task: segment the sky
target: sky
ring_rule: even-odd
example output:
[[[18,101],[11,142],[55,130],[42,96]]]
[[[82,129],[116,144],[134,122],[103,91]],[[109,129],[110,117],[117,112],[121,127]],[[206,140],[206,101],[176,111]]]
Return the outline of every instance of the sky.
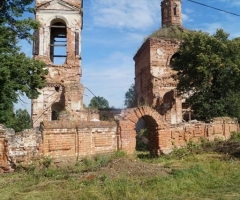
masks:
[[[160,6],[161,0],[84,0],[83,7],[83,23],[81,52],[82,62],[81,60],[82,74],[81,82],[86,88],[84,94],[84,103],[87,107],[93,95],[103,97],[108,100],[110,106],[117,108],[124,108],[124,100],[125,94],[134,82],[134,63],[133,58],[137,51],[143,43],[145,38],[155,31],[161,28],[161,10]],[[192,30],[200,30],[214,34],[216,30],[221,28],[230,34],[230,38],[240,37],[240,17],[206,7],[187,0],[182,0],[182,9],[183,27]],[[195,1],[240,15],[240,0],[195,0]],[[32,51],[32,47],[24,42],[19,43],[27,55],[31,56]],[[26,103],[20,102],[16,105],[16,109],[21,108],[26,108],[29,112],[31,105],[29,100],[25,99]]]

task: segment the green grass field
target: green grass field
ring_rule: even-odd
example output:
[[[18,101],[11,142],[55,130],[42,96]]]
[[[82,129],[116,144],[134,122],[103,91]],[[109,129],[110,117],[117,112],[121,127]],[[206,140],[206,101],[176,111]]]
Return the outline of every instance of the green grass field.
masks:
[[[102,200],[111,199],[118,200],[125,199],[123,200],[172,199],[220,199],[240,199],[240,162],[237,151],[240,151],[240,145],[237,137],[234,141],[226,142],[205,143],[202,145],[198,145],[191,143],[185,148],[175,150],[172,154],[154,158],[149,157],[147,153],[139,152],[132,156],[128,156],[121,152],[117,152],[113,155],[103,155],[92,158],[86,158],[74,165],[57,168],[51,163],[51,159],[45,158],[39,165],[33,164],[24,169],[19,167],[18,172],[0,175],[0,200],[8,199],[45,200],[77,199],[86,200],[91,199]],[[228,148],[228,152],[223,151],[224,148]],[[231,149],[231,144],[234,149]]]

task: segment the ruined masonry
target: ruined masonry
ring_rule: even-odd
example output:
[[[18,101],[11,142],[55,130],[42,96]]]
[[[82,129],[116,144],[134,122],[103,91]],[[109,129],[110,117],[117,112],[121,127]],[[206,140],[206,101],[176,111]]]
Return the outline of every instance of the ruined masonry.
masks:
[[[41,26],[39,30],[35,32],[35,40],[33,48],[33,58],[44,61],[49,72],[46,78],[48,84],[40,92],[40,96],[32,101],[32,121],[33,129],[23,131],[18,134],[0,124],[0,172],[11,172],[19,164],[29,164],[38,160],[45,156],[53,157],[55,163],[62,162],[75,162],[83,157],[122,150],[130,154],[134,153],[136,146],[136,133],[137,125],[140,119],[144,121],[145,127],[148,131],[148,146],[152,155],[159,155],[163,153],[170,153],[174,148],[184,146],[190,141],[198,142],[202,137],[212,141],[217,138],[228,139],[232,132],[239,132],[237,120],[228,118],[217,118],[206,124],[192,119],[191,112],[185,103],[184,98],[178,95],[175,89],[177,82],[171,78],[174,73],[172,59],[177,56],[180,43],[180,37],[183,32],[181,12],[181,0],[165,0],[161,1],[162,21],[162,27],[147,38],[134,56],[135,66],[135,81],[138,103],[139,107],[123,110],[119,112],[115,110],[110,112],[84,109],[83,104],[83,96],[84,88],[81,82],[81,35],[83,20],[82,0],[36,0],[36,19],[40,22]],[[108,121],[102,121],[98,119],[108,119]]]
[[[32,100],[32,121],[33,127],[38,127],[42,121],[49,121],[56,120],[60,114],[68,115],[66,116],[72,120],[80,120],[87,121],[87,116],[83,108],[83,94],[84,89],[81,83],[80,85],[81,71],[81,54],[80,50],[82,25],[82,1],[78,0],[66,0],[68,1],[56,0],[49,1],[43,0],[36,0],[36,20],[40,22],[41,26],[39,30],[34,33],[36,38],[33,49],[34,58],[41,60],[46,63],[46,67],[49,72],[46,78],[47,82],[47,86],[40,91],[40,96],[36,99]]]

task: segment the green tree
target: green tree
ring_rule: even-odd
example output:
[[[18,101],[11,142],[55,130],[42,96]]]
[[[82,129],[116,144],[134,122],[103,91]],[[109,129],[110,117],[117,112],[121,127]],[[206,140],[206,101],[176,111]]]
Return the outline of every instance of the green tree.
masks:
[[[92,98],[89,105],[90,108],[107,109],[109,108],[109,103],[104,97],[96,96]]]
[[[136,85],[132,84],[129,89],[125,94],[125,96],[124,105],[128,108],[132,108],[137,106],[136,93],[135,86]]]
[[[16,109],[15,117],[15,121],[12,128],[17,132],[19,132],[25,129],[29,129],[31,126],[31,119],[29,114],[26,109],[22,110],[23,109],[18,109],[17,111]]]
[[[26,19],[23,19],[23,15],[26,11],[31,12],[34,10],[28,6],[32,5],[33,0],[9,0],[5,1],[0,10],[0,82],[0,123],[2,123],[9,127],[13,126],[15,121],[14,116],[13,104],[18,102],[18,96],[25,94],[29,98],[36,98],[39,94],[38,89],[44,88],[45,80],[45,75],[47,74],[47,70],[44,70],[44,63],[41,62],[28,57],[23,53],[20,50],[18,43],[20,39],[24,39],[30,41],[34,38],[31,33],[31,30],[39,28],[39,24],[34,20],[30,18]]]
[[[179,50],[179,56],[174,58],[174,68],[177,72],[176,78],[178,82],[177,88],[180,93],[185,94],[187,102],[190,105],[198,119],[208,120],[214,117],[227,116],[240,118],[240,89],[239,91],[240,83],[240,38],[229,39],[229,35],[222,30],[217,30],[215,34],[211,35],[200,31],[196,32],[188,32],[183,35],[183,40]]]

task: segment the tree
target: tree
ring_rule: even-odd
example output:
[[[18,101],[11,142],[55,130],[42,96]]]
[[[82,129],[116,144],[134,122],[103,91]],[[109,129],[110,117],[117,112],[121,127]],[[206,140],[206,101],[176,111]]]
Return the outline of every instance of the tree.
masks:
[[[31,119],[29,114],[26,109],[22,110],[23,109],[18,109],[17,111],[16,109],[15,120],[14,124],[12,128],[17,132],[19,132],[25,129],[29,129],[31,126]]]
[[[44,88],[45,80],[45,75],[47,74],[47,70],[44,69],[45,64],[41,62],[28,57],[20,51],[20,47],[18,45],[19,39],[24,39],[31,41],[33,37],[30,31],[33,29],[37,29],[39,26],[38,22],[30,18],[26,19],[22,19],[24,12],[29,11],[29,12],[34,10],[29,7],[34,0],[9,0],[4,2],[0,11],[0,83],[0,123],[2,123],[9,127],[13,126],[15,120],[14,116],[13,104],[18,102],[19,95],[25,94],[29,98],[36,98],[39,94],[38,89]]]
[[[104,97],[96,96],[92,98],[89,105],[90,108],[107,109],[109,108],[109,103]]]
[[[177,88],[179,92],[187,97],[186,101],[191,107],[198,119],[208,120],[214,117],[227,116],[240,118],[240,89],[239,91],[240,83],[240,38],[237,38],[230,40],[229,35],[222,30],[217,30],[215,34],[211,35],[200,31],[196,32],[188,32],[183,35],[183,40],[179,50],[179,56],[174,59],[174,68],[177,72],[176,78],[178,82]]]
[[[124,105],[128,108],[132,108],[137,106],[137,103],[136,94],[135,86],[136,85],[132,84],[129,89],[125,94],[125,96]]]

